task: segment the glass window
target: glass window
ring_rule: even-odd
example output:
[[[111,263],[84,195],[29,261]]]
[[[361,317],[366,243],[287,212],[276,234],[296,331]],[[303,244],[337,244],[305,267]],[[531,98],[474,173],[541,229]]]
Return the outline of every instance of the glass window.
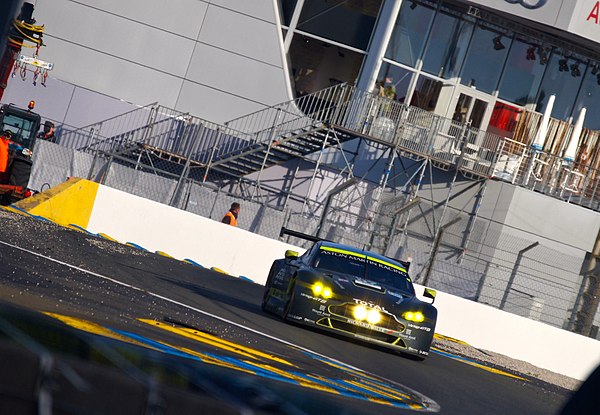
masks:
[[[506,104],[500,102],[496,102],[490,120],[487,131],[508,138],[513,138],[515,129],[521,115],[523,111],[516,107]]]
[[[363,61],[364,55],[359,53],[305,36],[295,34],[290,47],[289,54],[293,84],[295,88],[296,98],[334,85],[343,82],[354,84]]]
[[[491,93],[495,91],[510,45],[511,39],[501,35],[487,27],[483,26],[478,26],[475,30],[467,54],[461,75],[461,83],[475,88],[480,91]]]
[[[382,96],[402,102],[405,101],[411,79],[412,79],[413,72],[403,68],[384,62],[381,67],[376,83],[376,89],[379,93]]]
[[[579,87],[582,81],[581,73],[583,75],[585,67],[581,62],[575,59],[565,57],[559,54],[553,54],[549,62],[541,85],[536,107],[536,111],[543,113],[551,95],[556,96],[551,116],[561,120],[566,120],[571,114]]]
[[[12,134],[12,141],[13,141],[27,148],[31,145],[31,138],[38,132],[34,130],[34,120],[25,119],[15,114],[6,113],[2,122],[5,131],[10,130]]]
[[[524,106],[530,103],[535,102],[535,98],[544,73],[550,52],[544,48],[532,45],[520,39],[516,39],[512,44],[508,57],[505,71],[499,87],[499,98]]]
[[[284,26],[289,26],[295,8],[298,0],[279,0],[280,9],[282,17],[282,22]]]
[[[576,102],[575,109],[573,113],[573,123],[579,115],[581,108],[586,108],[586,115],[584,121],[584,127],[595,130],[600,130],[600,105],[597,104],[600,102],[600,72],[598,64],[592,64],[587,72],[586,72],[580,92]]]
[[[380,9],[382,0],[305,0],[297,26],[298,30],[309,33],[360,49],[366,50]]]
[[[425,76],[420,76],[416,84],[411,100],[411,105],[428,111],[434,111],[437,105],[438,100],[443,84],[442,82]]]
[[[462,19],[456,16],[445,13],[439,12],[436,17],[433,25],[428,44],[423,61],[423,70],[429,73],[448,79],[457,76],[463,60],[471,33],[473,29],[473,24]]]
[[[366,278],[365,283],[368,281],[381,284],[387,287],[393,287],[409,293],[414,294],[414,289],[408,278],[407,274],[402,267],[391,262],[388,263],[380,259],[362,255],[354,255],[349,253],[335,252],[325,247],[321,247],[313,262],[313,266],[318,269],[343,274],[348,274],[358,279]]]
[[[403,2],[399,15],[396,21],[392,35],[385,56],[390,59],[416,68],[417,61],[421,56],[425,43],[427,33],[434,15],[434,8],[415,2]]]

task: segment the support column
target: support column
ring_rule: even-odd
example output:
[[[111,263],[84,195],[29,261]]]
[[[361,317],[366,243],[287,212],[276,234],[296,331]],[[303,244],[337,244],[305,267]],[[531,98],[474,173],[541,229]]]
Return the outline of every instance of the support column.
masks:
[[[364,62],[360,77],[357,83],[357,89],[366,91],[370,91],[373,89],[385,52],[393,31],[394,25],[400,9],[403,0],[384,0],[376,25],[371,42],[369,50]]]

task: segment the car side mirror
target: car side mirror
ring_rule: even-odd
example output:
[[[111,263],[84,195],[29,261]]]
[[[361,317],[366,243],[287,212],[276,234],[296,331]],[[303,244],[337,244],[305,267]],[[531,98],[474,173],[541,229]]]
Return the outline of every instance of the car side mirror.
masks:
[[[435,290],[429,288],[425,288],[424,291],[423,295],[424,297],[432,299],[432,304],[434,303],[437,293]]]
[[[285,258],[286,262],[289,261],[294,260],[298,258],[298,252],[291,250],[287,250],[285,253]]]

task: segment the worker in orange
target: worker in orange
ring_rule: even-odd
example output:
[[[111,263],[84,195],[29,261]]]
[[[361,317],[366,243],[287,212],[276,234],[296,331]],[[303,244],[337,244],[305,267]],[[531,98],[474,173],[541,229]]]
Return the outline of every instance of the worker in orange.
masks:
[[[232,202],[230,209],[224,216],[221,222],[232,226],[237,227],[237,219],[240,209],[240,204],[236,202],[234,202],[233,204]]]
[[[8,130],[3,132],[0,136],[0,182],[4,182],[5,176],[7,172],[9,163],[9,147],[12,141],[12,132]]]

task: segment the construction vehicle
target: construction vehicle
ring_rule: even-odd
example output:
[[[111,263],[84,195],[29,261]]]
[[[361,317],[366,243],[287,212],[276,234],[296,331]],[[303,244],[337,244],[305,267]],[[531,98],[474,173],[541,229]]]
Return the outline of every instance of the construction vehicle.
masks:
[[[1,104],[0,109],[0,135],[5,136],[5,140],[9,142],[8,151],[8,161],[5,173],[0,174],[0,204],[5,205],[13,203],[31,195],[31,191],[27,188],[31,172],[32,162],[31,157],[41,122],[41,116],[33,111],[35,101],[30,101],[27,110],[11,104]]]

